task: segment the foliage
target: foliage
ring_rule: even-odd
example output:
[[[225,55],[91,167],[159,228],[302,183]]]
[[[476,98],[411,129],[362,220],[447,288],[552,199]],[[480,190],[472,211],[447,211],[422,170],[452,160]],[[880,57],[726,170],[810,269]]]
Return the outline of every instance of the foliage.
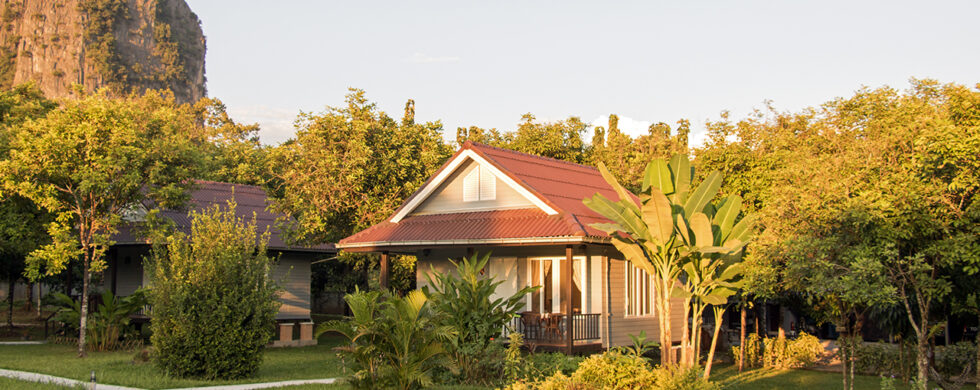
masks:
[[[450,261],[455,268],[455,272],[438,272],[433,267],[427,275],[429,283],[423,290],[429,298],[438,323],[453,330],[446,348],[460,373],[461,380],[468,383],[480,383],[501,378],[502,356],[497,349],[490,347],[497,344],[494,340],[517,314],[517,310],[524,306],[524,298],[538,287],[526,287],[508,297],[495,298],[498,286],[506,281],[480,275],[486,268],[490,258],[489,252],[482,256],[474,254],[468,259],[464,257],[460,262]]]
[[[202,156],[198,170],[198,178],[213,181],[265,186],[272,180],[272,173],[269,166],[269,148],[261,145],[258,135],[259,126],[255,124],[245,125],[236,122],[228,115],[226,107],[220,100],[209,98],[199,100],[193,107],[204,126],[204,132],[207,139],[201,146]]]
[[[633,345],[626,347],[618,347],[621,353],[625,355],[629,355],[638,358],[644,357],[648,353],[658,348],[659,348],[659,343],[653,342],[652,340],[648,340],[645,331],[641,331],[639,335],[628,334]]]
[[[504,378],[507,382],[512,382],[523,376],[521,373],[522,371],[522,367],[526,366],[522,355],[521,348],[524,344],[523,334],[516,332],[511,332],[508,336],[508,346],[505,353],[503,370]]]
[[[458,128],[456,141],[460,146],[467,140],[527,153],[577,163],[585,163],[587,158],[586,150],[582,137],[588,126],[578,117],[570,117],[564,120],[542,123],[537,121],[532,113],[523,114],[521,120],[514,132],[501,133],[495,129],[486,130],[475,127],[465,128]]]
[[[612,222],[591,225],[610,234],[614,246],[632,263],[654,277],[655,304],[660,334],[659,340],[671,340],[671,297],[683,298],[684,318],[689,317],[689,308],[693,302],[693,329],[700,329],[700,321],[707,305],[724,308],[729,297],[737,291],[742,251],[751,236],[752,217],[744,216],[739,220],[741,212],[741,198],[735,195],[712,204],[722,180],[721,175],[715,171],[697,186],[692,188],[694,172],[686,155],[675,155],[670,161],[654,160],[647,165],[639,197],[640,203],[617,181],[602,163],[598,168],[620,199],[615,202],[598,193],[582,202]],[[661,345],[662,364],[668,365],[675,363],[692,366],[699,360],[698,340],[701,332],[689,332],[688,321],[684,321],[682,331],[681,362],[674,362],[666,344]]]
[[[275,174],[273,188],[277,201],[272,207],[296,219],[287,229],[294,241],[313,243],[334,242],[384,220],[409,196],[420,187],[450,154],[450,149],[442,141],[442,126],[440,122],[416,123],[414,117],[414,103],[410,103],[402,120],[397,122],[366,99],[364,91],[352,89],[347,96],[345,107],[329,107],[322,114],[301,113],[296,122],[297,129],[295,138],[274,149],[270,156],[270,171]],[[414,259],[394,255],[393,286],[403,291],[409,289],[414,278]],[[355,264],[360,268],[370,267],[375,257],[346,253],[340,255],[341,260]]]
[[[446,366],[445,351],[442,345],[454,333],[451,328],[437,324],[433,318],[432,307],[422,290],[414,290],[403,297],[380,291],[363,292],[359,290],[345,297],[353,316],[344,320],[335,320],[322,324],[317,330],[317,335],[327,332],[338,333],[348,340],[346,344],[336,348],[345,363],[353,371],[345,380],[355,389],[392,388],[399,389],[412,389],[428,386],[433,383],[433,373],[437,368]]]
[[[452,328],[457,332],[455,337],[459,345],[470,344],[484,346],[492,342],[517,314],[517,310],[523,307],[525,297],[539,287],[525,287],[508,297],[496,298],[497,288],[506,281],[482,275],[492,255],[488,252],[482,256],[474,254],[468,259],[464,257],[460,262],[450,261],[456,271],[443,273],[431,268],[427,276],[429,283],[423,290],[430,299],[433,310],[437,312],[441,323]]]
[[[963,374],[965,372],[976,373],[976,354],[977,346],[972,342],[968,341],[965,341],[942,347],[937,347],[936,356],[936,371],[945,378],[949,378]]]
[[[929,331],[936,323],[930,314],[954,289],[952,276],[968,270],[980,253],[975,238],[975,221],[968,211],[976,202],[980,170],[979,91],[964,86],[913,79],[907,92],[886,87],[858,90],[853,96],[835,99],[815,108],[808,108],[796,113],[762,112],[732,124],[725,115],[721,121],[709,124],[709,142],[697,152],[699,163],[733,174],[731,183],[723,189],[730,193],[755,192],[749,203],[761,208],[760,223],[766,230],[757,240],[751,258],[753,266],[747,282],[750,292],[771,297],[799,294],[806,298],[812,312],[819,321],[831,321],[850,334],[858,333],[867,313],[884,312],[875,307],[900,304],[920,350],[916,376],[926,378],[929,362],[925,355]]]
[[[816,363],[820,356],[824,353],[824,349],[819,340],[814,336],[802,332],[796,339],[776,338],[761,338],[755,333],[751,333],[746,339],[745,346],[746,350],[745,367],[759,367],[783,369],[788,368],[802,368],[809,367]],[[737,366],[740,355],[740,346],[734,346],[731,352]]]
[[[190,236],[177,232],[168,237],[165,245],[156,245],[150,264],[153,315],[151,340],[155,348],[157,365],[170,376],[185,378],[226,379],[247,377],[255,374],[262,360],[263,349],[273,336],[276,313],[279,307],[277,283],[270,278],[274,260],[267,255],[268,233],[258,234],[255,220],[248,221],[236,215],[236,204],[230,201],[226,208],[215,206],[201,212],[191,211],[192,224]]]
[[[615,349],[605,353],[593,355],[582,361],[571,375],[559,371],[545,378],[519,380],[506,388],[512,390],[533,389],[537,390],[552,389],[629,389],[640,390],[644,389],[657,390],[707,390],[720,388],[702,377],[702,371],[697,367],[684,368],[679,366],[653,368],[645,358],[623,354]]]
[[[47,229],[52,242],[33,252],[28,260],[28,275],[34,280],[43,274],[54,275],[64,270],[68,262],[79,259],[83,269],[82,314],[80,321],[79,354],[84,356],[84,345],[88,292],[91,273],[101,271],[105,266],[104,255],[124,213],[139,210],[146,201],[165,207],[179,205],[185,198],[197,157],[196,145],[201,140],[194,114],[189,107],[177,105],[172,94],[151,92],[141,97],[110,99],[103,90],[95,94],[64,101],[60,107],[47,113],[45,117],[24,122],[11,140],[9,158],[0,162],[0,179],[5,190],[27,198],[55,216]]]
[[[892,344],[880,342],[876,343],[863,343],[855,349],[854,358],[854,369],[859,373],[871,375],[879,375],[898,376],[902,378],[909,378],[914,371],[915,353],[914,345],[908,343]]]
[[[677,128],[672,132],[670,125],[662,122],[651,125],[648,129],[648,133],[634,139],[621,131],[618,127],[618,116],[614,114],[609,114],[607,127],[597,127],[594,132],[593,138],[587,154],[587,160],[590,165],[597,166],[601,163],[605,165],[616,178],[628,189],[632,191],[640,191],[645,173],[644,168],[648,162],[657,159],[667,159],[675,154],[688,154],[688,136],[690,132],[690,125],[689,121],[682,119],[677,122]]]
[[[101,301],[89,318],[90,323],[87,331],[89,336],[86,340],[89,347],[101,351],[116,350],[123,346],[121,342],[130,322],[130,316],[142,309],[147,302],[146,290],[141,289],[130,295],[123,297],[117,297],[110,291],[102,292]],[[65,324],[71,328],[77,328],[81,314],[79,302],[62,293],[56,292],[50,295],[59,309],[55,317],[56,320]]]

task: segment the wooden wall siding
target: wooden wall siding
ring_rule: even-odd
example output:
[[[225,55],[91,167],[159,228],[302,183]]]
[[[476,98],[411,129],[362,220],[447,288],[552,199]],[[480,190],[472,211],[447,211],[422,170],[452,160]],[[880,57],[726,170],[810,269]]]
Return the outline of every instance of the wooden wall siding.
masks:
[[[276,317],[278,319],[310,319],[310,289],[311,273],[310,268],[311,258],[299,254],[283,253],[273,271],[273,276],[282,286],[284,290],[281,294],[282,305]]]
[[[509,186],[495,177],[496,196],[494,200],[486,200],[463,202],[463,178],[471,171],[480,167],[473,160],[465,162],[452,174],[417,208],[413,211],[411,215],[439,214],[508,209],[535,208],[532,203]]]
[[[645,331],[648,340],[659,341],[659,327],[655,316],[626,316],[625,270],[627,262],[619,259],[610,259],[609,279],[611,336],[611,344],[604,346],[613,346],[632,345],[629,334],[638,335],[641,331]],[[671,310],[671,326],[673,342],[679,342],[681,338],[681,327],[683,323],[683,300],[673,298]]]
[[[597,247],[589,247],[587,259],[584,266],[587,274],[586,287],[589,294],[583,304],[588,312],[604,314],[600,321],[600,335],[604,347],[631,345],[630,334],[638,335],[641,331],[645,331],[649,340],[659,341],[659,331],[656,317],[651,315],[641,317],[625,316],[625,275],[626,261],[615,258],[621,256],[618,252]],[[491,251],[493,256],[488,274],[499,275],[507,278],[507,292],[515,286],[524,286],[527,282],[527,258],[550,257],[564,258],[564,246],[550,246],[506,247],[474,247],[475,252],[481,254]],[[465,255],[466,247],[455,248],[439,249],[418,253],[417,281],[419,288],[427,284],[426,274],[430,269],[430,265],[441,272],[452,272],[452,266],[448,259],[459,259]],[[671,316],[673,337],[675,343],[680,341],[683,316],[682,299],[673,299]],[[604,268],[603,257],[609,253],[609,270]],[[586,256],[577,246],[575,257]],[[609,308],[608,312],[604,312],[605,306]]]

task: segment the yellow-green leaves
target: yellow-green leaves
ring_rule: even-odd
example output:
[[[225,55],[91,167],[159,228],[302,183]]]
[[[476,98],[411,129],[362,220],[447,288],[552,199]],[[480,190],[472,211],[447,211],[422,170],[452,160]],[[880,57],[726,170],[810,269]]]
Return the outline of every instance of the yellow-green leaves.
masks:
[[[671,206],[666,196],[655,187],[649,187],[649,198],[642,208],[643,220],[649,230],[652,237],[658,244],[665,244],[671,238],[674,229],[672,217],[672,211]]]

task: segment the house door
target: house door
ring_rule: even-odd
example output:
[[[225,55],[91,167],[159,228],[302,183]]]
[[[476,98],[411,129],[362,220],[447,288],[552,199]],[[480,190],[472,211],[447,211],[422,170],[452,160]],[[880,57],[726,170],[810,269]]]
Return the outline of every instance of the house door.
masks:
[[[582,266],[584,258],[573,258],[572,292],[571,298],[566,296],[565,290],[562,286],[562,265],[567,259],[555,257],[556,258],[533,258],[528,260],[530,286],[540,286],[540,288],[528,296],[528,306],[532,312],[543,313],[556,313],[563,312],[567,299],[572,299],[573,312],[582,313],[582,303],[585,298],[582,286]]]

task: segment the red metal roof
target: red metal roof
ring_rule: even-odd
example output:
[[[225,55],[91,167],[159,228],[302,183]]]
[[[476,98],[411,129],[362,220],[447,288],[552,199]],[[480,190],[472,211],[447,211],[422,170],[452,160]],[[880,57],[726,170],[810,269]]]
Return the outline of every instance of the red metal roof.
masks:
[[[417,242],[565,237],[577,236],[581,237],[608,238],[606,233],[589,227],[593,223],[609,221],[583,204],[582,200],[592,196],[597,192],[611,199],[618,199],[616,192],[605,182],[597,168],[554,159],[532,155],[467,141],[450,161],[458,157],[463,150],[471,150],[485,159],[557,211],[558,215],[549,215],[538,209],[503,210],[429,215],[410,215],[397,223],[391,223],[390,219],[357,233],[340,241],[339,248],[372,245],[376,246],[394,245]],[[416,192],[403,205],[407,204],[420,193]],[[440,170],[446,169],[447,162]]]
[[[270,232],[269,248],[280,250],[295,250],[325,252],[335,252],[333,244],[326,244],[309,247],[294,246],[286,243],[280,230],[276,225],[276,220],[284,215],[268,211],[267,207],[270,201],[262,188],[257,186],[198,180],[195,184],[195,188],[190,191],[190,198],[183,210],[165,209],[161,210],[159,214],[172,220],[176,224],[175,229],[189,235],[191,230],[191,224],[190,211],[201,211],[217,205],[223,208],[227,207],[228,201],[233,199],[236,203],[236,215],[250,221],[254,215],[257,231],[261,233],[266,231]],[[112,239],[119,244],[145,244],[146,240],[141,236],[135,226],[124,224]]]

